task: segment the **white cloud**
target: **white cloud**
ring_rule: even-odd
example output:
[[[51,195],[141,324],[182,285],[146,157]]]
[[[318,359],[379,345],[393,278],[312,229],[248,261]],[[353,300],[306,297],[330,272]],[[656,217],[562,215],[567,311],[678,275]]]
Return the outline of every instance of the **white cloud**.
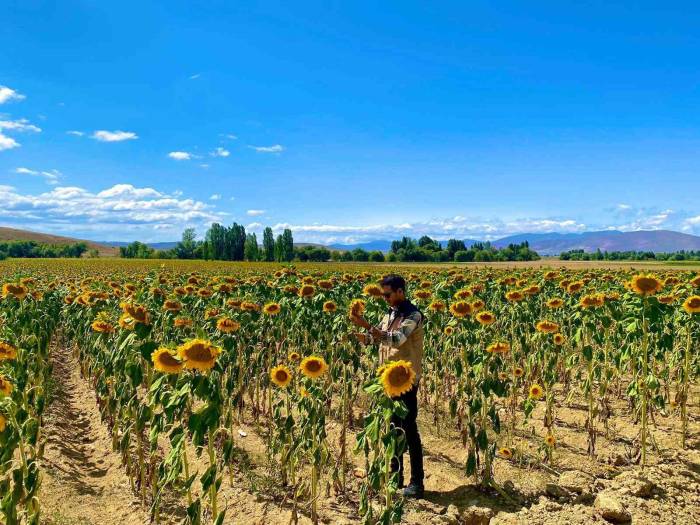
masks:
[[[185,160],[189,160],[193,157],[192,156],[189,152],[179,151],[174,151],[167,154],[172,159],[180,161]]]
[[[189,80],[193,80],[201,77],[201,73],[196,73],[198,74],[194,74],[189,77]]]
[[[234,134],[224,134],[223,136],[228,139],[233,140],[237,140],[238,138],[239,137]]]
[[[26,98],[25,96],[10,88],[5,86],[0,85],[0,104],[3,104],[9,101],[16,100],[18,101]]]
[[[208,169],[210,167],[209,164],[203,163],[199,165],[200,167],[204,169]]]
[[[128,140],[133,140],[138,139],[137,133],[117,130],[113,131],[99,130],[93,133],[92,138],[99,141],[106,142],[118,142]]]
[[[260,216],[265,214],[265,210],[253,209],[251,209],[246,212],[248,216]]]
[[[219,200],[221,199],[221,195],[219,194],[213,194],[208,198],[211,200]]]
[[[259,230],[263,228],[263,226],[261,223],[257,222],[253,222],[249,224],[246,227],[247,230]]]
[[[215,150],[210,153],[211,156],[218,157],[227,157],[230,155],[230,151],[229,151],[222,147],[217,147]]]
[[[617,205],[617,209],[620,210],[627,210],[631,209],[631,206],[627,204],[621,203]]]
[[[144,239],[155,230],[170,232],[176,236],[187,226],[206,228],[212,222],[222,222],[224,215],[213,210],[212,206],[203,202],[162,192],[152,188],[139,188],[129,184],[118,184],[95,193],[79,187],[56,187],[48,192],[37,194],[24,194],[10,186],[0,186],[0,201],[3,205],[0,209],[0,221],[19,227],[31,227],[42,231],[63,232],[75,235],[90,232],[98,232],[103,240],[118,239],[131,232]]]
[[[264,153],[278,153],[283,152],[285,148],[278,144],[271,146],[248,146],[257,152]]]
[[[70,135],[82,137],[85,133],[81,131],[74,130],[70,130],[66,132],[66,133]]]
[[[0,120],[0,130],[14,131],[19,132],[25,132],[29,131],[34,132],[42,132],[41,128],[38,127],[32,124],[26,119],[22,119],[14,120]]]
[[[0,132],[0,151],[7,150],[19,147],[21,145],[12,138],[7,136]]]
[[[32,170],[25,167],[20,167],[15,169],[15,173],[20,174],[24,174],[32,176],[37,176],[45,178],[47,183],[51,185],[55,185],[58,184],[59,180],[62,175],[59,171],[54,169],[47,171],[42,171]]]

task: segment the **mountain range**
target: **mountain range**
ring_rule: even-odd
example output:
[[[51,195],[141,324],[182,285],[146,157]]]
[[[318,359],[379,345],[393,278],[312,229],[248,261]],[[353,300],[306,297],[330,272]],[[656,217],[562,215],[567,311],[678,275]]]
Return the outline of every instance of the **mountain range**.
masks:
[[[700,236],[667,230],[657,230],[624,232],[612,230],[578,233],[526,233],[513,235],[491,241],[494,246],[500,248],[511,244],[517,244],[527,241],[532,249],[542,255],[557,255],[564,251],[581,249],[587,252],[604,251],[637,251],[666,252],[700,250]],[[10,228],[0,227],[0,240],[34,240],[41,243],[62,244],[77,242],[79,239]],[[389,252],[392,240],[378,239],[371,241],[354,244],[333,244],[326,246],[330,249],[346,251],[361,248],[368,251],[378,250],[384,252]],[[90,248],[98,249],[101,256],[111,256],[118,255],[118,247],[130,244],[124,241],[110,241],[104,242],[86,241]],[[177,241],[166,242],[146,243],[153,248],[162,250],[173,248]],[[464,240],[467,246],[480,241],[472,240]],[[446,246],[447,241],[440,241],[442,247]],[[294,243],[300,247],[308,243]]]

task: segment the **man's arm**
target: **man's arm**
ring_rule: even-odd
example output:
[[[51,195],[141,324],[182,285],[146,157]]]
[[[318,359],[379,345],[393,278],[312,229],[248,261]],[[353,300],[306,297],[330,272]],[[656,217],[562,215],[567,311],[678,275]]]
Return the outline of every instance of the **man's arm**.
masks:
[[[393,348],[397,348],[404,344],[413,331],[417,328],[422,321],[422,314],[418,311],[413,312],[404,319],[398,329],[389,331],[382,331],[375,328],[371,330],[372,339],[376,342],[384,342],[388,344]]]

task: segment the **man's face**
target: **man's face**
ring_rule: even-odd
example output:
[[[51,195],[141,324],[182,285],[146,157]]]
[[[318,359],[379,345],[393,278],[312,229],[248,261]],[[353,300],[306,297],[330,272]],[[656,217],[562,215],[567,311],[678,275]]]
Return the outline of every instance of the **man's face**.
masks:
[[[384,285],[383,288],[383,295],[385,300],[392,306],[397,306],[404,300],[405,296],[403,289],[394,290],[389,286]]]

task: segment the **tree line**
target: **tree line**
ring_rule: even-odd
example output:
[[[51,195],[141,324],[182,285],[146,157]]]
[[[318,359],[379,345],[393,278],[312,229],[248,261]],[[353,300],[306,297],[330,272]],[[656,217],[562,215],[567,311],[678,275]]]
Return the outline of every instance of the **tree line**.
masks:
[[[561,252],[559,257],[561,260],[584,261],[645,261],[649,260],[668,261],[700,261],[700,250],[683,250],[672,252],[634,251],[602,251],[598,249],[594,252],[586,252],[582,249]]]
[[[10,241],[0,241],[0,260],[10,257],[17,258],[78,258],[88,251],[88,245],[84,242],[79,242],[59,245],[40,243],[36,241],[24,240],[14,240]]]

